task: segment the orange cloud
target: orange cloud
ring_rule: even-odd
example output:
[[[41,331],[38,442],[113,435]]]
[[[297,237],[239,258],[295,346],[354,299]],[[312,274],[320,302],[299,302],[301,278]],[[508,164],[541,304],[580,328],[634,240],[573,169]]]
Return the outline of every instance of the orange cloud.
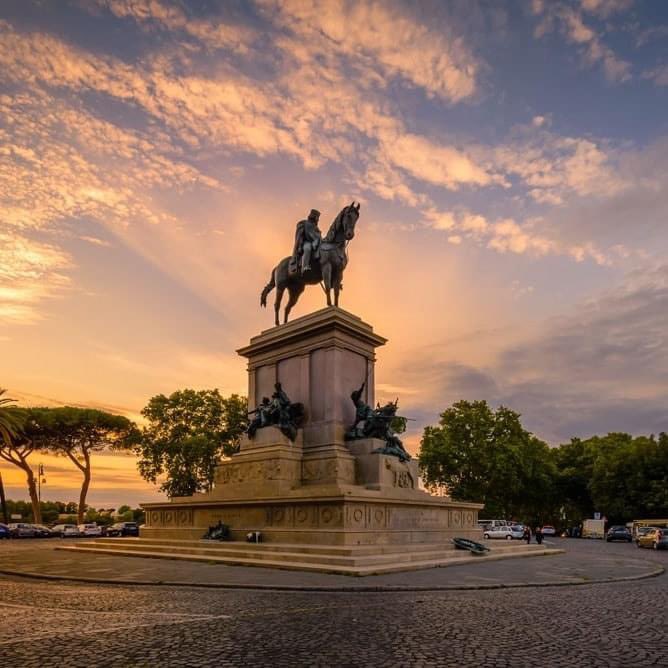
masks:
[[[412,18],[408,11],[402,11],[388,3],[368,1],[354,2],[323,0],[277,2],[267,0],[260,3],[269,17],[279,25],[292,31],[296,43],[307,44],[315,51],[326,48],[350,59],[364,72],[365,78],[398,76],[430,94],[451,102],[458,102],[472,96],[476,89],[476,80],[480,65],[461,38],[442,30],[433,30],[427,25]]]
[[[51,245],[37,242],[21,235],[15,231],[5,232],[0,231],[0,320],[22,324],[33,323],[41,318],[38,308],[40,301],[59,293],[69,285],[70,281],[63,272],[71,266],[70,256]]]

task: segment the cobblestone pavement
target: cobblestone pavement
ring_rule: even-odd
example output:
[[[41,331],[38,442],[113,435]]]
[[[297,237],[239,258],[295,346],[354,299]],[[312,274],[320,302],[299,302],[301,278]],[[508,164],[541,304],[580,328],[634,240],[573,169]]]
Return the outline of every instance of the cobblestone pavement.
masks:
[[[3,668],[49,666],[293,666],[585,666],[589,667],[668,666],[666,647],[668,575],[648,579],[608,584],[502,590],[371,593],[280,592],[46,582],[0,578],[0,664]],[[668,564],[668,552],[640,551],[631,546],[569,540],[568,553],[585,559],[630,554],[656,564]],[[512,562],[521,570],[526,559]]]
[[[569,548],[565,554],[486,562],[483,556],[475,563],[357,578],[340,575],[226,565],[213,563],[143,558],[55,550],[54,545],[62,544],[61,540],[37,541],[6,541],[0,545],[0,571],[7,571],[79,578],[84,577],[96,580],[147,583],[184,583],[217,586],[336,589],[371,589],[492,587],[547,583],[579,583],[642,576],[657,570],[657,566],[639,558],[643,553],[631,545],[607,544],[604,549],[591,549],[596,543],[557,539],[550,542],[552,547]]]

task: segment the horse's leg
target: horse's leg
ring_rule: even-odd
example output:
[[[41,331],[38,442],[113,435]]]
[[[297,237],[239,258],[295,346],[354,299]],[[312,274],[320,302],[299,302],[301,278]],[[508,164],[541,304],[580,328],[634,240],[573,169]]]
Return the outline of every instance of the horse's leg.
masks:
[[[276,287],[276,295],[274,307],[275,313],[275,325],[278,326],[279,324],[279,314],[282,297],[286,286],[281,285]]]
[[[321,258],[322,275],[326,293],[327,299],[327,305],[332,306],[331,296],[332,278],[332,267],[331,262],[323,263]]]
[[[289,314],[292,308],[296,303],[303,292],[305,287],[303,284],[295,284],[288,287],[289,294],[289,298],[285,308],[284,319],[284,323],[287,323]]]
[[[334,305],[338,307],[339,303],[339,294],[341,285],[342,273],[338,268],[334,273],[333,281],[334,293]]]

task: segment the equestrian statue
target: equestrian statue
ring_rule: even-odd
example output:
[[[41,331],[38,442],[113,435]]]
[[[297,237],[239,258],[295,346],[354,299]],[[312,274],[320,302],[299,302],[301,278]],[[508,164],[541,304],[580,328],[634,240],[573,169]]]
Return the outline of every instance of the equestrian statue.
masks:
[[[354,238],[356,224],[359,217],[360,204],[354,202],[343,208],[333,221],[324,238],[318,226],[320,212],[313,208],[307,218],[297,223],[292,256],[285,258],[273,269],[270,280],[261,293],[260,304],[266,308],[268,294],[276,287],[276,293],[274,306],[275,316],[275,324],[279,325],[279,313],[283,294],[287,288],[289,296],[284,312],[284,322],[288,322],[288,315],[307,285],[322,283],[327,297],[327,305],[332,306],[331,290],[334,292],[333,304],[338,307],[339,295],[342,288],[342,276],[348,261],[346,249],[348,242]]]

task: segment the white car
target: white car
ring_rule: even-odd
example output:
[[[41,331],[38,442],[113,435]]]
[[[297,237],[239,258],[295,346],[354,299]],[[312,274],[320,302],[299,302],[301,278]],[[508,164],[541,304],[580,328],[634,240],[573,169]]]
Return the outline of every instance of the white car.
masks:
[[[556,535],[556,531],[553,525],[543,525],[542,530],[543,536],[554,536]]]
[[[77,526],[73,524],[60,524],[53,527],[51,530],[62,538],[71,537],[77,537],[81,535]]]
[[[91,536],[96,537],[102,536],[102,529],[95,523],[87,523],[78,525],[78,529],[81,536]]]
[[[490,527],[485,530],[483,535],[485,539],[503,539],[510,540],[517,539],[521,540],[523,537],[523,531],[514,526],[499,526],[495,527]]]

